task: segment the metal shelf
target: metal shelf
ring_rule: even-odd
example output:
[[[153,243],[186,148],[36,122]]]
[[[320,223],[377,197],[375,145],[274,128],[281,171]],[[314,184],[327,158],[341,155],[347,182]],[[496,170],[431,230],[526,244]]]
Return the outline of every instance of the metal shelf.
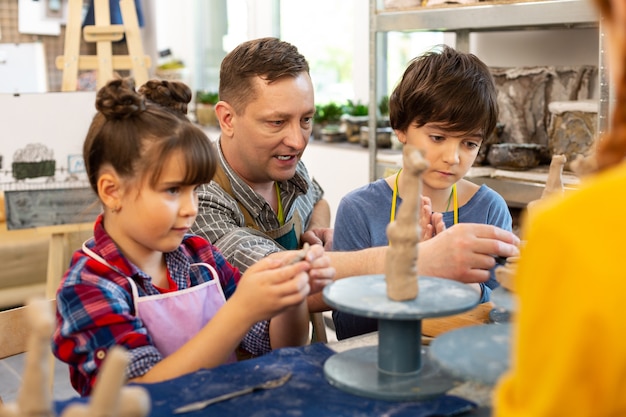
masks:
[[[510,3],[495,3],[428,8],[390,11],[378,10],[373,17],[371,30],[377,32],[400,31],[451,31],[462,30],[477,31],[516,30],[540,27],[547,28],[595,27],[598,23],[598,15],[589,0],[543,0],[545,1]]]
[[[386,49],[386,33],[393,31],[439,31],[456,33],[456,47],[460,50],[469,50],[469,32],[504,31],[514,31],[534,29],[544,29],[600,27],[600,54],[599,58],[600,106],[598,117],[599,132],[605,131],[610,97],[604,60],[603,38],[598,15],[589,0],[546,0],[499,3],[495,2],[483,2],[473,5],[427,7],[397,10],[386,10],[381,8],[382,0],[370,0],[370,69],[369,114],[374,116],[369,118],[370,181],[375,180],[377,168],[377,150],[375,132],[378,99],[382,96],[380,87],[386,73],[386,57],[383,53]]]

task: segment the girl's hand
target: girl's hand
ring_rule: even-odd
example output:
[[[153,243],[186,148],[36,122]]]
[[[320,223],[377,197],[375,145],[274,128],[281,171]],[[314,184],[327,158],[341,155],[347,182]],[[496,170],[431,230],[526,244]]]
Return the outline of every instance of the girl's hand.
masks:
[[[331,266],[330,257],[325,252],[324,248],[320,245],[311,245],[306,253],[304,261],[310,265],[310,268],[308,272],[309,278],[310,294],[314,294],[322,291],[325,286],[332,282],[336,273],[335,268]]]
[[[330,257],[326,255],[324,247],[320,244],[310,245],[304,242],[303,249],[296,251],[288,251],[281,254],[275,254],[269,255],[283,257],[288,253],[286,263],[293,264],[297,262],[307,262],[310,268],[308,271],[309,278],[310,294],[314,294],[322,291],[324,287],[332,281],[335,275],[335,269],[331,265]]]
[[[289,262],[297,251],[286,251],[273,254],[260,260],[249,268],[242,276],[233,295],[228,302],[237,302],[245,312],[250,321],[251,325],[257,322],[270,319],[288,308],[302,303],[310,292],[309,277],[307,272],[310,268],[310,264],[304,261],[293,263]]]

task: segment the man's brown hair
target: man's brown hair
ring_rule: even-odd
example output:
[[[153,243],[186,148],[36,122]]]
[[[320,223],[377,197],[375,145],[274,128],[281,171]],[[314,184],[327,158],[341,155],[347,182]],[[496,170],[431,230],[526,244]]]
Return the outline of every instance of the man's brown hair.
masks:
[[[309,66],[303,55],[299,53],[296,47],[288,43],[272,37],[266,37],[245,42],[239,45],[224,58],[221,64],[220,73],[219,99],[227,102],[239,113],[243,113],[248,102],[256,99],[252,80],[256,77],[260,77],[269,83],[273,82],[285,76],[295,77],[304,72],[309,73]]]

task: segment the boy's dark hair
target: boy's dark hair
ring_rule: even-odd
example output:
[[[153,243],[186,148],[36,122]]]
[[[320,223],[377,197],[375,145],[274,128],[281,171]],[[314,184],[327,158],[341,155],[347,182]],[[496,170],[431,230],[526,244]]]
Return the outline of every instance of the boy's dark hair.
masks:
[[[141,89],[145,95],[136,92],[133,81],[129,79],[116,79],[109,82],[97,92],[96,107],[98,111],[94,117],[83,145],[83,156],[88,178],[92,189],[97,193],[97,182],[101,168],[109,163],[120,176],[130,179],[148,177],[150,185],[154,186],[159,179],[164,162],[169,158],[173,151],[181,150],[184,158],[186,171],[183,185],[209,183],[217,167],[217,155],[214,146],[203,132],[184,116],[183,110],[191,98],[191,94],[185,94],[186,89],[177,82],[150,81]],[[176,106],[175,101],[182,101]]]
[[[480,132],[485,140],[495,128],[498,116],[497,93],[493,78],[487,66],[473,54],[459,52],[447,45],[439,45],[410,62],[401,79],[389,99],[390,123],[392,128],[401,131],[406,131],[412,123],[420,127],[428,123],[437,123],[455,132],[473,133]]]
[[[238,113],[243,113],[247,104],[254,100],[256,92],[254,91],[252,79],[258,76],[271,83],[285,76],[295,77],[304,72],[309,73],[309,66],[304,56],[300,54],[295,46],[275,38],[267,37],[248,41],[239,45],[226,56],[221,63],[220,72],[219,97],[233,106]]]

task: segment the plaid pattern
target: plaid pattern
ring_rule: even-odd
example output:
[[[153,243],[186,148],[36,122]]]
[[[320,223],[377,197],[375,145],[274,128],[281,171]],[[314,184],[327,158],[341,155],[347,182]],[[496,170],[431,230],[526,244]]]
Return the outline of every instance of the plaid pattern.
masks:
[[[199,212],[192,231],[204,237],[220,248],[220,251],[229,262],[243,272],[249,267],[267,255],[284,250],[275,241],[257,233],[252,229],[245,227],[244,217],[236,201],[241,202],[252,215],[261,231],[277,229],[281,226],[276,214],[266,200],[249,187],[232,169],[225,160],[219,140],[216,142],[220,163],[231,183],[235,199],[214,182],[203,185],[199,191]],[[279,184],[286,220],[291,219],[298,210],[305,231],[310,221],[314,205],[323,198],[323,190],[317,182],[310,177],[304,163],[300,160],[293,178]],[[244,338],[242,345],[252,355],[257,356],[271,351],[269,336],[269,320],[256,324]]]
[[[227,260],[243,272],[250,266],[265,256],[283,249],[273,240],[255,233],[255,231],[245,227],[244,217],[238,205],[237,200],[249,211],[261,232],[280,228],[280,224],[276,214],[266,200],[253,190],[235,173],[225,160],[218,140],[216,144],[219,154],[219,160],[232,186],[234,198],[227,193],[215,182],[203,185],[199,191],[199,212],[192,231],[204,237],[218,247]],[[302,220],[304,231],[308,227],[313,210],[314,205],[323,198],[323,190],[315,180],[310,177],[304,164],[301,160],[297,166],[296,173],[292,179],[279,183],[286,220],[291,219],[297,210]]]
[[[109,347],[118,344],[129,350],[131,358],[127,371],[127,378],[137,377],[144,374],[162,359],[141,321],[135,314],[131,287],[125,276],[133,278],[137,284],[139,296],[158,294],[158,290],[152,285],[151,278],[126,259],[104,229],[100,215],[94,225],[94,238],[87,242],[88,248],[106,260],[116,271],[94,260],[81,250],[75,252],[68,270],[57,293],[57,327],[54,332],[52,347],[54,353],[60,360],[69,364],[71,384],[82,395],[88,395],[93,387],[98,369]],[[187,235],[178,249],[164,255],[171,276],[180,290],[211,280],[211,274],[203,268],[190,268],[191,263],[203,262],[214,266],[218,273],[223,290],[227,299],[233,294],[240,277],[240,271],[228,263],[218,250],[204,239],[193,235]]]

